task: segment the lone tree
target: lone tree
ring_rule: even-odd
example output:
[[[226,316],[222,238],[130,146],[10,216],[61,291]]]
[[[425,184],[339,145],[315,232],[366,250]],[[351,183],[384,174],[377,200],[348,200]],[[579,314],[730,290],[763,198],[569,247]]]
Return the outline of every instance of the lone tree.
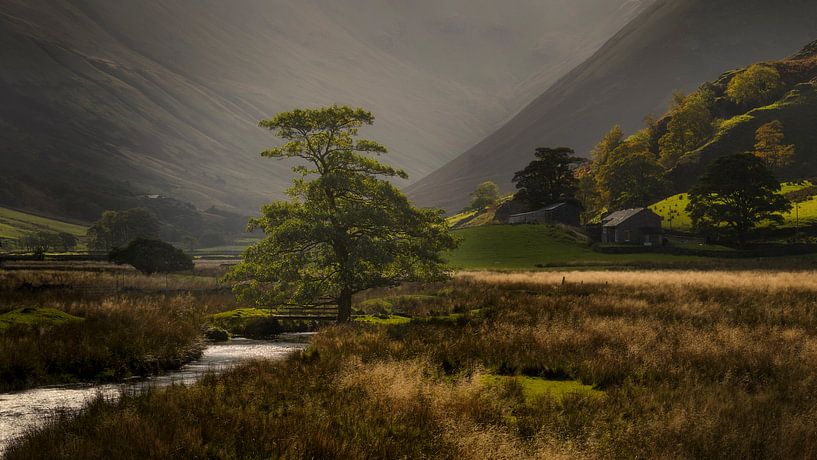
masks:
[[[518,190],[514,197],[514,200],[527,203],[531,208],[540,208],[559,201],[574,199],[578,189],[579,181],[574,170],[586,160],[574,156],[575,152],[569,148],[561,147],[556,149],[548,148],[537,148],[535,154],[536,158],[524,169],[516,173],[513,180]]]
[[[155,273],[170,273],[190,270],[194,269],[193,259],[182,250],[162,241],[145,239],[136,239],[123,248],[118,248],[111,251],[108,259],[115,264],[129,264],[141,272],[148,275]]]
[[[696,229],[710,231],[723,236],[734,238],[741,247],[745,247],[749,233],[762,221],[783,222],[781,213],[791,210],[791,205],[787,199],[778,193],[781,189],[780,184],[761,159],[750,153],[742,153],[719,158],[709,166],[689,195],[690,201],[687,208]]]
[[[243,261],[227,277],[234,282],[239,296],[262,305],[311,307],[337,305],[339,322],[350,321],[353,294],[371,288],[393,286],[405,281],[441,280],[448,276],[441,252],[452,249],[457,245],[440,210],[420,210],[412,206],[404,195],[386,179],[396,177],[407,178],[405,173],[384,164],[368,155],[386,153],[386,148],[376,142],[357,138],[359,127],[373,124],[374,118],[368,111],[342,106],[333,106],[328,108],[287,112],[261,122],[260,126],[271,130],[287,143],[263,152],[264,157],[299,159],[298,166],[292,168],[298,175],[288,193],[290,200],[271,203],[262,208],[262,217],[250,220],[249,229],[263,229],[267,237],[246,251]]]
[[[795,145],[784,145],[785,138],[783,122],[776,120],[763,125],[756,131],[756,141],[754,154],[762,160],[772,170],[782,169],[791,165],[794,161],[796,150]]]
[[[499,199],[499,195],[500,193],[499,188],[493,181],[486,181],[479,185],[471,195],[471,202],[469,206],[466,210],[480,211],[488,206],[495,204]]]

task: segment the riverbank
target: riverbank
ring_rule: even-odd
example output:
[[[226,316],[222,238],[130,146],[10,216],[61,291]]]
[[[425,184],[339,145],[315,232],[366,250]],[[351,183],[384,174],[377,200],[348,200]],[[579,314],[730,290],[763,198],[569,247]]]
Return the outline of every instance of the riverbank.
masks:
[[[240,339],[228,343],[210,344],[205,347],[199,359],[183,366],[177,371],[166,373],[156,377],[125,384],[83,385],[66,385],[33,389],[16,393],[0,393],[0,456],[12,440],[35,428],[47,423],[51,417],[59,411],[67,415],[75,413],[96,399],[115,400],[123,393],[134,394],[180,384],[190,385],[206,374],[223,372],[243,362],[256,359],[282,359],[291,354],[306,347],[310,336],[302,334],[284,334],[276,341],[259,341]]]
[[[401,321],[333,326],[317,335],[306,352],[279,362],[252,362],[187,388],[174,387],[113,401],[97,400],[76,417],[67,416],[23,438],[8,451],[8,458],[173,458],[179,451],[190,457],[269,458],[613,458],[793,458],[813,450],[817,429],[810,421],[817,415],[817,399],[812,391],[817,380],[817,286],[814,272],[681,272],[639,271],[507,274],[474,273],[458,275],[450,284],[413,286],[367,294],[355,307],[400,315]]]
[[[231,294],[219,289],[204,289],[208,284],[215,285],[215,279],[207,281],[201,277],[147,277],[133,272],[78,271],[0,271],[0,392],[15,391],[42,385],[68,384],[79,382],[116,382],[135,377],[150,376],[177,369],[200,356],[204,346],[203,330],[209,315],[229,306],[233,300]]]

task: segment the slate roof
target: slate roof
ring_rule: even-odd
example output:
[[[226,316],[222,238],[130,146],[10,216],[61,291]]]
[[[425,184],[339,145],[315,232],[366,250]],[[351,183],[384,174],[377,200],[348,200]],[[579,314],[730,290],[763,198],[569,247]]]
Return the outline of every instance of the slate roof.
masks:
[[[542,211],[552,211],[568,205],[568,203],[564,202],[560,202],[562,203],[558,203],[550,205],[542,209]]]
[[[550,205],[540,209],[528,212],[511,215],[510,217],[521,217],[536,214],[542,212],[553,211],[568,205],[569,204],[565,202],[561,202],[563,203],[558,203]]]
[[[646,210],[646,208],[636,208],[614,212],[602,219],[602,223],[603,227],[617,227],[628,220]]]

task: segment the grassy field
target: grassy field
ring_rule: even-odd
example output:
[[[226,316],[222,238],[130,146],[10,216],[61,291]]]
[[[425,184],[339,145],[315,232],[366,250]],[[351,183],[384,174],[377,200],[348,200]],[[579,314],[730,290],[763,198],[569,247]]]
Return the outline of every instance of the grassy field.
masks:
[[[665,229],[680,231],[690,231],[692,227],[691,219],[686,211],[689,201],[689,195],[685,193],[671,196],[651,206],[652,210],[664,218],[663,225]],[[797,208],[788,213],[784,214],[785,226],[792,227],[796,225],[798,214],[800,225],[817,224],[817,195],[804,202],[797,204]],[[809,181],[802,184],[788,183],[782,184],[781,194],[791,193],[812,186]]]
[[[0,207],[0,238],[16,240],[28,234],[40,231],[44,231],[52,233],[68,233],[77,237],[84,237],[88,228],[83,226],[34,215]]]
[[[176,458],[181,451],[189,458],[443,458],[447,459],[656,458],[814,458],[817,451],[817,308],[817,277],[814,272],[731,271],[650,271],[618,272],[463,273],[447,284],[405,287],[379,294],[386,298],[416,295],[409,322],[332,326],[315,336],[308,350],[281,362],[256,361],[189,387],[177,386],[115,401],[96,399],[78,416],[60,415],[49,425],[20,439],[7,453],[7,458]],[[430,322],[428,315],[447,315],[457,319]]]
[[[458,249],[449,254],[449,261],[455,267],[462,269],[533,270],[538,267],[620,265],[689,263],[702,259],[697,257],[675,256],[664,254],[637,254],[619,255],[603,254],[592,251],[589,242],[582,237],[562,228],[538,225],[493,225],[458,230],[454,233],[462,239]]]
[[[193,255],[199,257],[208,257],[217,256],[236,257],[241,255],[248,247],[257,243],[263,239],[260,237],[242,237],[222,246],[203,248],[198,248],[193,251]]]

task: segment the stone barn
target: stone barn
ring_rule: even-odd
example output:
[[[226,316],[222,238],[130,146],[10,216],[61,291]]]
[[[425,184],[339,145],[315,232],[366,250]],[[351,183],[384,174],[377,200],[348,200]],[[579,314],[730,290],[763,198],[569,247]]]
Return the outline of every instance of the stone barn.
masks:
[[[602,243],[613,244],[628,244],[650,246],[658,246],[662,244],[662,222],[663,218],[647,208],[636,208],[614,212],[602,219]]]
[[[567,202],[562,202],[545,207],[535,211],[512,215],[509,219],[509,224],[547,224],[552,225],[559,224],[577,227],[580,225],[580,217],[582,209],[578,204]]]

